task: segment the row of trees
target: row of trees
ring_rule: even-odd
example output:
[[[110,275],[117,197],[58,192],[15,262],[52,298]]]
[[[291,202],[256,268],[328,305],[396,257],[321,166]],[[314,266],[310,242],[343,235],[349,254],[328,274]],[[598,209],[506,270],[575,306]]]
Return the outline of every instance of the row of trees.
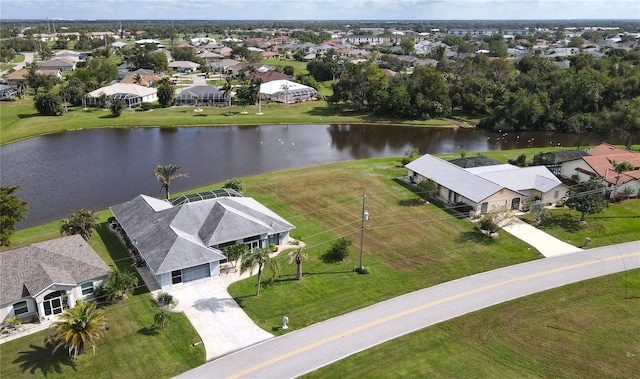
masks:
[[[515,63],[502,59],[493,59],[480,55],[453,63],[441,60],[435,68],[420,65],[412,73],[389,77],[373,62],[341,65],[336,62],[322,60],[309,64],[311,73],[319,79],[339,78],[333,85],[333,94],[328,101],[347,103],[359,111],[400,118],[431,118],[450,117],[454,111],[481,119],[479,126],[497,130],[543,130],[567,132],[589,132],[599,130],[605,133],[624,133],[629,145],[640,130],[640,50],[629,52],[612,51],[609,56],[598,59],[590,55],[579,55],[571,58],[571,70],[561,70],[550,60],[537,56],[525,57]]]

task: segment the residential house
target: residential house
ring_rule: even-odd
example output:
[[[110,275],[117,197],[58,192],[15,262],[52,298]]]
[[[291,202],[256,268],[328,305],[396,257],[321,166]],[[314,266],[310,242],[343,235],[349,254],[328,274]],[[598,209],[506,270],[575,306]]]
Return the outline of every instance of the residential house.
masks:
[[[132,108],[139,105],[144,102],[150,102],[157,101],[157,89],[134,84],[115,83],[109,86],[102,87],[87,94],[90,104],[101,106],[102,102],[101,98],[103,94],[110,97],[114,100],[117,99],[121,99],[125,101],[125,106],[128,108]]]
[[[200,66],[199,64],[194,62],[188,61],[173,61],[168,64],[169,69],[177,71],[182,73],[195,72],[197,71]]]
[[[24,83],[26,84],[28,72],[29,72],[28,69],[24,68],[10,73],[5,76],[4,78],[7,84],[11,86],[16,86],[20,84],[20,83]]]
[[[570,161],[577,160],[585,156],[590,155],[584,150],[559,150],[561,151],[542,152],[538,154],[533,157],[533,165],[543,165],[549,169],[553,173],[558,176],[562,175],[561,174],[561,169],[562,163]]]
[[[45,70],[59,70],[64,72],[69,71],[75,70],[77,61],[71,58],[64,57],[62,58],[52,59],[45,61],[40,62],[39,65],[40,69]]]
[[[476,167],[466,169],[428,154],[427,154],[404,166],[408,169],[409,179],[414,183],[418,183],[423,180],[433,180],[438,186],[437,196],[446,203],[454,205],[466,205],[471,208],[470,216],[475,217],[499,207],[516,210],[520,209],[525,201],[539,199],[547,203],[558,201],[565,195],[567,189],[555,176],[544,167],[534,167],[520,168],[510,165],[496,165]]]
[[[23,96],[25,92],[26,91],[22,88],[12,87],[8,85],[2,84],[0,84],[0,100],[11,100],[19,96]]]
[[[264,100],[270,100],[276,102],[280,102],[288,104],[309,100],[316,100],[318,96],[317,92],[314,88],[287,80],[274,80],[260,85],[260,97]]]
[[[194,86],[184,89],[181,93],[177,95],[174,101],[174,105],[179,106],[196,106],[196,102],[198,106],[215,106],[222,107],[228,105],[229,101],[229,98],[227,94],[216,87],[205,85],[200,86]]]
[[[162,77],[156,74],[141,74],[133,72],[126,76],[122,79],[120,81],[121,84],[136,84],[148,87],[152,85],[162,79]],[[138,77],[139,74],[139,79]]]
[[[34,317],[40,320],[50,319],[68,308],[73,308],[78,300],[92,299],[94,289],[103,284],[109,273],[110,269],[80,235],[72,235],[17,248],[0,253],[0,266],[3,272],[0,284],[0,321],[16,316],[24,320]]]
[[[127,202],[110,208],[121,226],[144,261],[147,268],[161,288],[167,288],[177,284],[217,275],[220,271],[220,262],[227,260],[222,249],[238,244],[244,244],[251,248],[268,247],[270,243],[278,245],[287,241],[294,226],[272,211],[252,198],[244,197],[236,193],[231,196],[214,198],[174,205],[167,201],[141,195]]]
[[[624,149],[608,144],[601,144],[587,151],[588,155],[561,163],[560,175],[565,178],[574,180],[578,182],[583,182],[595,177],[601,177],[605,184],[611,191],[611,197],[620,196],[625,190],[629,192],[634,196],[640,194],[640,153]],[[619,163],[627,161],[633,166],[633,169],[619,174],[614,168],[614,163]]]

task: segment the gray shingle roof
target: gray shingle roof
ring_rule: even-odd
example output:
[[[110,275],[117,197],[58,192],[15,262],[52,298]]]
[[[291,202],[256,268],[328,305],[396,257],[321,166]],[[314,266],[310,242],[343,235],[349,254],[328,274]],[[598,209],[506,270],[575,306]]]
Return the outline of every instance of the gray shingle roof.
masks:
[[[35,296],[53,284],[77,284],[105,276],[109,273],[109,268],[80,235],[74,235],[42,242],[31,245],[10,250],[0,253],[0,267],[2,271],[2,276],[0,280],[0,304],[4,304],[18,300],[26,296]]]
[[[453,190],[462,196],[477,203],[496,193],[504,187],[493,182],[475,175],[453,164],[428,154],[427,154],[409,163],[405,167],[423,176],[432,180],[445,187]]]
[[[152,270],[157,274],[163,273],[225,259],[221,251],[210,247],[219,244],[257,235],[281,233],[291,230],[294,226],[252,198],[242,197],[225,197],[202,200],[173,207],[169,203],[143,195],[140,195],[130,201],[110,208],[128,235],[135,243],[140,253]]]
[[[480,167],[466,169],[471,172],[495,183],[517,192],[521,191],[534,189],[545,193],[562,184],[560,180],[544,166],[533,166],[521,168],[514,166],[505,164],[501,165]]]

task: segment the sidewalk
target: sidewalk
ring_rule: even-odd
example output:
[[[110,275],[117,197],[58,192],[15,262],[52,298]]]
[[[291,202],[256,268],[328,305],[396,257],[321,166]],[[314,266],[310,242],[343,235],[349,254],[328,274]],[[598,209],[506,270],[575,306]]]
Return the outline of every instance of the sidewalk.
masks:
[[[536,248],[538,251],[546,257],[550,257],[562,255],[583,251],[583,249],[562,241],[532,226],[521,220],[516,219],[514,223],[502,228],[507,232]]]

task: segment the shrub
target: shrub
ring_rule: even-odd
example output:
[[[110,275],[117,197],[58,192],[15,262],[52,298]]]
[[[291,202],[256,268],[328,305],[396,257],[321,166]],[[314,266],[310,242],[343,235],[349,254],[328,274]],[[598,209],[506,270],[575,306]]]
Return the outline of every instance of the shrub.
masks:
[[[367,274],[371,273],[371,271],[369,267],[363,266],[362,268],[358,267],[354,267],[353,272],[355,272],[359,274]]]
[[[329,256],[335,260],[342,261],[346,259],[350,253],[350,249],[354,242],[346,238],[342,237],[335,241],[332,246],[328,252]]]
[[[113,116],[114,117],[120,117],[122,114],[124,110],[126,105],[124,100],[122,99],[116,99],[111,102],[110,109]]]
[[[142,111],[146,111],[151,109],[153,108],[152,104],[147,102],[143,102],[140,106],[140,107]]]
[[[270,242],[269,247],[272,252],[276,252],[278,248],[277,244],[271,243]]]
[[[169,307],[172,308],[176,306],[178,302],[171,294],[164,292],[159,292],[157,296],[157,300],[159,304],[165,307]]]
[[[241,181],[237,178],[233,178],[229,180],[224,184],[224,188],[229,188],[234,190],[238,192],[238,193],[242,193],[243,189],[243,185]]]

